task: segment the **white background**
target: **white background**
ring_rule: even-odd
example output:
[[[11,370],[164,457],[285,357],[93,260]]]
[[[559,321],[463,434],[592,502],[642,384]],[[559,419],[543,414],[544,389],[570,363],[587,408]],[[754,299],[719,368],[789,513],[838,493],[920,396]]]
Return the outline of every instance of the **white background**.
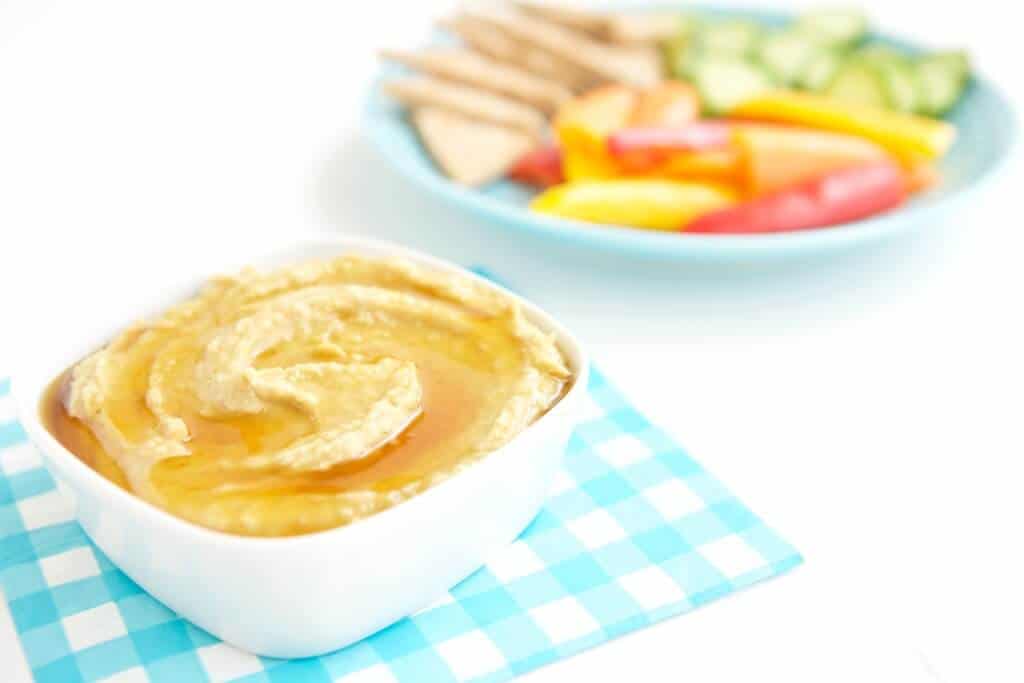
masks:
[[[1016,162],[978,203],[883,250],[775,266],[658,266],[559,251],[468,220],[394,175],[359,138],[360,100],[374,66],[374,47],[411,45],[448,2],[228,1],[0,0],[0,376],[31,349],[34,317],[59,316],[72,326],[109,297],[138,297],[190,258],[216,265],[238,240],[294,235],[306,231],[355,232],[398,240],[456,260],[487,265],[578,330],[603,368],[627,394],[805,554],[807,564],[788,576],[526,676],[532,682],[634,677],[647,681],[1018,681],[1023,679],[1024,588],[1021,405],[1024,339],[1020,327],[1024,243]],[[1020,99],[1020,28],[1011,3],[984,0],[962,3],[870,2],[880,27],[940,45],[967,45],[984,71]],[[27,676],[9,618],[0,607],[0,679],[16,682]]]

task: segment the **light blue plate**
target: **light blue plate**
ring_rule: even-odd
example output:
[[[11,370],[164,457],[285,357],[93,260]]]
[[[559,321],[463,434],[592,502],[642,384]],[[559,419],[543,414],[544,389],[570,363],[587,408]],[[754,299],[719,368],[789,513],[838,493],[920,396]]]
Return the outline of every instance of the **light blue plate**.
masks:
[[[400,68],[384,67],[371,90],[364,113],[366,132],[387,160],[421,186],[480,219],[481,224],[500,226],[538,238],[582,248],[610,250],[635,256],[685,260],[747,260],[764,256],[793,255],[844,248],[877,240],[932,223],[972,194],[1007,159],[1016,135],[1016,117],[1005,97],[984,79],[975,77],[957,106],[946,118],[958,127],[958,139],[940,165],[943,180],[940,186],[914,198],[907,206],[878,217],[829,228],[771,235],[728,236],[664,233],[621,227],[598,225],[546,216],[526,209],[532,192],[517,183],[500,181],[481,189],[465,188],[447,180],[430,159],[400,107],[388,99],[380,90],[381,82],[404,72]],[[697,10],[703,13],[747,17],[769,25],[780,25],[792,20],[787,14],[758,11]],[[876,35],[874,39],[911,50],[916,46],[891,38]]]

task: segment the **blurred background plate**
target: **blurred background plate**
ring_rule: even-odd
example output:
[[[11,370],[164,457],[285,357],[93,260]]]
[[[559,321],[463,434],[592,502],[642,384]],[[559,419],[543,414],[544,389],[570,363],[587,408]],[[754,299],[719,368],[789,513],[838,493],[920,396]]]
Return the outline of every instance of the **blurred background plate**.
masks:
[[[708,235],[670,234],[625,227],[597,225],[542,215],[526,209],[533,191],[514,182],[502,181],[480,188],[467,188],[449,181],[436,167],[408,122],[403,109],[383,94],[380,85],[389,78],[406,72],[399,67],[383,66],[370,91],[364,113],[366,133],[390,164],[421,186],[478,219],[482,225],[498,226],[540,239],[579,249],[612,251],[626,255],[664,260],[749,261],[764,258],[825,252],[873,242],[934,223],[955,204],[968,199],[1008,156],[1015,137],[1016,123],[1013,110],[1001,92],[977,74],[954,110],[945,118],[958,127],[958,140],[938,166],[943,178],[941,185],[912,199],[905,207],[880,216],[835,227],[771,235]],[[679,5],[659,5],[658,9],[676,9],[710,15],[748,18],[770,26],[782,25],[794,19],[791,14],[755,10],[717,9]],[[872,34],[869,38],[912,50],[918,46],[884,35]],[[434,42],[447,42],[445,36],[438,35]]]

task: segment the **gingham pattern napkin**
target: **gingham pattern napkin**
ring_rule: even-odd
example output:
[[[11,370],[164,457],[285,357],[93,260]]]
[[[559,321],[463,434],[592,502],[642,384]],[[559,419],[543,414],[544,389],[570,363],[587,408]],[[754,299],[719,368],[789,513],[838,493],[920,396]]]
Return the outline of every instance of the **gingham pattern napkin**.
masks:
[[[548,503],[523,536],[434,605],[350,647],[320,658],[277,660],[243,654],[177,616],[118,571],[86,537],[14,416],[7,381],[0,381],[0,581],[32,672],[39,683],[109,680],[184,683],[191,681],[343,681],[347,683],[501,681],[688,610],[795,567],[801,557],[672,441],[629,405],[598,371],[592,370],[584,417],[567,445],[566,464]]]

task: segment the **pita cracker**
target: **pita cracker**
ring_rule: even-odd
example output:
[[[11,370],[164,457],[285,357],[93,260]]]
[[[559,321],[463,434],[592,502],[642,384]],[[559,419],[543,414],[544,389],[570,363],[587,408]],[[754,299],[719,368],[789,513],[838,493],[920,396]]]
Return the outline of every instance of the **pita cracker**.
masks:
[[[456,112],[434,107],[419,107],[411,111],[412,122],[425,146],[436,163],[449,178],[458,183],[469,186],[478,186],[502,177],[514,163],[535,146],[535,139],[517,130],[473,119]]]
[[[662,80],[662,66],[660,56],[655,46],[631,47],[613,46],[599,42],[582,32],[570,29],[549,21],[517,13],[480,9],[466,10],[468,15],[504,32],[514,40],[521,41],[576,65],[598,78],[606,81],[619,82],[638,87],[651,87]]]
[[[386,93],[409,107],[436,107],[460,113],[470,118],[516,129],[528,135],[538,137],[546,127],[547,119],[541,111],[528,105],[475,88],[431,77],[420,76],[386,82],[383,88]]]
[[[439,22],[441,27],[458,36],[473,50],[489,58],[516,66],[539,76],[550,79],[567,87],[578,93],[593,86],[595,82],[593,75],[574,64],[549,53],[515,40],[499,29],[461,13],[453,18]]]
[[[606,31],[607,40],[624,45],[639,44],[656,44],[674,37],[678,35],[682,29],[682,22],[678,14],[670,13],[647,12],[632,14],[617,14],[610,17]]]
[[[553,113],[562,103],[573,96],[572,90],[563,85],[516,67],[496,61],[464,49],[436,48],[417,52],[407,52],[395,50],[385,50],[381,52],[382,57],[428,74],[452,80],[517,100],[536,107],[549,114]]]
[[[679,33],[681,21],[677,13],[657,12],[636,12],[628,13],[600,12],[565,4],[551,4],[534,0],[518,0],[515,5],[527,14],[573,29],[584,32],[598,39],[624,45],[655,43],[673,37]]]
[[[559,24],[568,28],[587,33],[595,37],[605,38],[608,14],[568,4],[540,2],[533,0],[518,0],[512,4],[524,13]]]

